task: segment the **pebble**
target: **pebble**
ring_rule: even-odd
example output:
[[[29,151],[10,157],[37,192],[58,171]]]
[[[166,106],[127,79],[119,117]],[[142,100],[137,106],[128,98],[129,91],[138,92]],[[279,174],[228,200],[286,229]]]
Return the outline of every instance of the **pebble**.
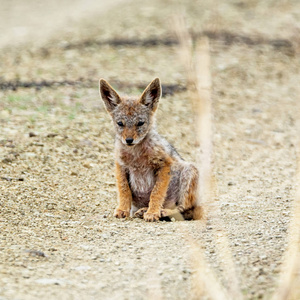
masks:
[[[23,153],[19,156],[23,159],[27,159],[30,160],[30,159],[38,157],[37,156],[37,154],[32,152],[26,152],[24,153]]]
[[[74,270],[79,271],[86,271],[91,269],[91,267],[90,266],[80,265],[82,266],[78,266],[74,268]]]
[[[37,283],[43,285],[65,285],[67,282],[61,279],[51,278],[41,278],[34,281]]]
[[[89,169],[92,168],[92,164],[90,163],[84,163],[83,165],[84,167]]]
[[[37,135],[37,134],[33,132],[29,132],[29,137],[36,137]]]
[[[257,278],[257,282],[260,284],[264,283],[265,281],[265,277],[261,275]]]
[[[10,116],[10,112],[7,110],[1,110],[0,113],[0,119],[6,119]]]
[[[12,163],[13,160],[10,158],[4,158],[3,160],[2,158],[2,163],[7,163],[5,164]]]
[[[24,251],[30,255],[30,256],[37,257],[46,257],[46,254],[45,256],[44,252],[37,250],[26,250]]]

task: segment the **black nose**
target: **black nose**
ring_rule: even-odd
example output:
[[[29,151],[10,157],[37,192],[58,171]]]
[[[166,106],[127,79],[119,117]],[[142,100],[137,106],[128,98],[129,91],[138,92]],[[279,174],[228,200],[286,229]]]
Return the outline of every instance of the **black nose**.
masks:
[[[128,144],[132,144],[132,143],[134,139],[132,138],[126,138],[126,143]]]

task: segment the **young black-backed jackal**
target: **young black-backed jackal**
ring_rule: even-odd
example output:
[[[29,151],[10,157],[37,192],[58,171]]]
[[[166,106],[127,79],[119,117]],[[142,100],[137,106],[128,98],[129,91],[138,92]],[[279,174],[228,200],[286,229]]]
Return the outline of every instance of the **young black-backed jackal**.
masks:
[[[155,127],[155,114],[161,94],[160,80],[156,78],[147,87],[140,98],[120,97],[114,89],[104,79],[100,79],[100,93],[105,105],[113,120],[116,132],[115,149],[116,158],[115,163],[119,204],[114,213],[115,218],[124,218],[132,215],[143,218],[147,221],[156,221],[164,217],[174,217],[178,219],[201,219],[201,207],[197,207],[197,200],[198,170],[194,165],[183,160],[174,147],[158,134]]]

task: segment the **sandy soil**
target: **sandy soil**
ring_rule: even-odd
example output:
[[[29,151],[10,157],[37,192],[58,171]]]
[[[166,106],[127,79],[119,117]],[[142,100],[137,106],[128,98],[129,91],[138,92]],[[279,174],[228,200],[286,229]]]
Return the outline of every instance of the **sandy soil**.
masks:
[[[194,299],[198,289],[194,261],[198,259],[192,255],[193,242],[203,251],[210,265],[225,286],[230,286],[231,279],[227,277],[221,245],[216,242],[220,235],[227,235],[241,289],[245,299],[270,298],[276,287],[283,256],[286,249],[288,228],[295,194],[296,157],[298,140],[300,61],[299,33],[300,5],[298,1],[184,1],[184,9],[176,1],[120,1],[101,7],[93,1],[83,10],[83,1],[78,0],[71,6],[67,3],[54,5],[46,11],[35,7],[31,0],[25,8],[17,1],[2,1],[6,10],[1,10],[0,27],[6,34],[0,43],[0,290],[0,299]],[[185,159],[195,161],[197,146],[194,139],[193,113],[186,89],[184,69],[179,61],[171,19],[178,10],[185,11],[188,26],[196,37],[205,34],[210,36],[213,86],[214,170],[217,194],[213,204],[220,208],[220,212],[210,216],[206,225],[199,221],[146,223],[138,219],[116,220],[112,215],[116,202],[113,143],[114,135],[111,122],[98,95],[98,79],[102,77],[108,79],[120,93],[138,93],[156,76],[160,76],[166,92],[161,100],[157,118],[159,131],[174,145]],[[7,25],[19,23],[26,29],[26,38],[18,39]],[[17,16],[21,9],[38,18],[26,18],[21,22]],[[53,19],[53,27],[40,19]],[[73,17],[72,26],[68,26],[70,13]],[[37,38],[44,32],[43,39]]]

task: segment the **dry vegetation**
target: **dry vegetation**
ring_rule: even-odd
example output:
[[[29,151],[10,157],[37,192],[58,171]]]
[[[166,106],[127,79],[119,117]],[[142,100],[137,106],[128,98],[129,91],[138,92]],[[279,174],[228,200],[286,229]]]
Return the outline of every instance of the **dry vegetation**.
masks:
[[[0,45],[0,299],[186,299],[190,298],[233,299],[300,299],[299,235],[299,198],[297,172],[298,139],[299,135],[300,3],[296,1],[157,1],[121,1],[111,4],[89,2],[89,8],[84,10],[83,1],[77,0],[71,10],[64,3],[53,27],[42,20],[56,15],[55,6],[40,8],[30,0],[26,7],[5,3],[0,15],[0,27],[5,36]],[[166,93],[161,101],[157,117],[159,131],[174,145],[185,159],[197,161],[200,141],[202,174],[206,174],[202,185],[207,196],[207,222],[164,222],[149,224],[137,219],[117,220],[111,216],[117,200],[114,182],[113,131],[110,120],[98,97],[98,78],[106,78],[122,93],[139,93],[156,75],[161,78]],[[20,22],[26,32],[26,14],[19,20],[16,12],[23,9],[38,20],[41,28],[30,22],[27,38],[18,39]],[[201,118],[197,120],[198,99],[203,100],[203,82],[211,76],[208,108],[200,111]],[[174,17],[183,12],[186,24],[178,23],[180,32],[174,33]],[[210,46],[199,49],[199,43],[204,38]],[[191,82],[201,87],[195,95]],[[194,132],[199,124],[209,130]],[[184,53],[185,63],[179,59],[178,50]],[[177,35],[188,42],[179,44]]]

